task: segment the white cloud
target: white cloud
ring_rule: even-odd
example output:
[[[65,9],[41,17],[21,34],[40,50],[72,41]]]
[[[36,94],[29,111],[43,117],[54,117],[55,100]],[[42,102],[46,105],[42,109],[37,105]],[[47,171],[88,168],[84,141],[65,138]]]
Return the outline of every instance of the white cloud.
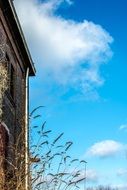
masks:
[[[70,5],[74,4],[72,3],[74,2],[70,0],[66,0],[66,2]]]
[[[127,169],[123,168],[121,168],[117,171],[117,175],[123,177],[125,177],[126,176],[127,178]]]
[[[127,124],[124,124],[120,126],[119,129],[119,130],[123,130],[127,131]]]
[[[97,172],[94,170],[91,169],[87,170],[86,174],[86,178],[87,182],[97,182],[98,178],[99,177]]]
[[[85,20],[82,22],[77,22],[73,20],[66,19],[61,16],[56,15],[56,11],[63,2],[65,2],[71,5],[73,1],[69,0],[49,0],[42,2],[35,0],[16,0],[14,1],[26,38],[33,56],[40,63],[39,70],[41,70],[41,74],[47,78],[49,77],[53,81],[55,81],[55,84],[60,85],[74,89],[80,93],[78,94],[87,94],[85,93],[93,94],[90,92],[95,92],[97,87],[103,85],[104,80],[101,76],[100,71],[100,67],[107,62],[112,55],[112,52],[109,45],[113,42],[113,39],[108,32],[99,25],[95,24],[92,22]]]
[[[94,144],[94,145],[89,148],[86,154],[89,156],[93,156],[104,157],[108,157],[112,156],[116,154],[124,149],[124,145],[119,142],[111,140],[107,140],[99,142],[98,142]]]

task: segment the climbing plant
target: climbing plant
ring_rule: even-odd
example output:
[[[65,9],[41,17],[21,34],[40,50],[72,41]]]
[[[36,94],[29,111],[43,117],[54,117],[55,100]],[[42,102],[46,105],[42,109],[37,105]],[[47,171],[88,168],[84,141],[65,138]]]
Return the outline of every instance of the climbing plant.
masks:
[[[6,38],[4,34],[2,29],[0,27],[0,122],[2,118],[2,111],[3,99],[6,89],[7,91],[8,83],[8,75],[7,70],[5,57],[6,47]]]

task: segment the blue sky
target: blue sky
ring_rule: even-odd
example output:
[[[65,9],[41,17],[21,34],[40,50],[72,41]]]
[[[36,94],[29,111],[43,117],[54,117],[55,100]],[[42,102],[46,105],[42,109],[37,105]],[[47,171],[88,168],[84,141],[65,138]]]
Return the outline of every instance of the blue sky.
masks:
[[[16,9],[20,19],[29,48],[37,70],[37,76],[30,80],[30,93],[31,109],[39,105],[45,105],[42,116],[48,123],[48,128],[53,130],[55,135],[64,131],[64,140],[72,140],[74,143],[71,153],[74,157],[85,158],[88,162],[87,168],[89,172],[88,177],[89,181],[87,185],[95,186],[99,184],[109,184],[112,186],[118,186],[119,190],[123,190],[127,189],[126,179],[127,175],[126,143],[127,129],[127,73],[127,31],[126,20],[127,14],[126,10],[127,0],[76,0],[72,1],[68,0],[49,0],[45,1],[25,0],[15,0]]]

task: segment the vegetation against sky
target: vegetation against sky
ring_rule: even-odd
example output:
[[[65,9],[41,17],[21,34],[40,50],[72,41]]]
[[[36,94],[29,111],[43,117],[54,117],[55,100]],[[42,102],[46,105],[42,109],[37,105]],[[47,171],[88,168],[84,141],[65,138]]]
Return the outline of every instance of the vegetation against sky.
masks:
[[[126,20],[127,14],[126,10],[127,0],[73,0],[75,1],[67,0],[15,0],[14,2],[34,61],[37,69],[37,76],[30,81],[31,85],[31,108],[41,104],[46,106],[43,118],[47,120],[49,128],[53,128],[56,134],[60,133],[64,131],[66,135],[65,140],[71,138],[74,143],[74,148],[71,153],[77,157],[87,159],[91,178],[87,182],[87,186],[96,186],[99,184],[116,186],[121,190],[127,189],[126,183],[127,171],[126,149],[127,109],[127,87],[126,83],[127,79],[127,60],[126,56],[127,48],[127,31]]]

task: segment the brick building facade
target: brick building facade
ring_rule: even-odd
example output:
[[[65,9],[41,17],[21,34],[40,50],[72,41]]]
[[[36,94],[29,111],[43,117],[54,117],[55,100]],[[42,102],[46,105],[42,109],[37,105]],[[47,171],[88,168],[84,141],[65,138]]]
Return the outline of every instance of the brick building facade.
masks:
[[[0,121],[0,155],[3,154],[6,158],[6,154],[10,154],[11,155],[7,149],[9,143],[14,144],[15,144],[17,139],[23,128],[25,128],[25,120],[27,112],[26,109],[26,103],[28,100],[26,85],[27,83],[27,75],[28,73],[28,78],[35,75],[35,69],[26,43],[15,11],[12,0],[0,0],[0,46],[2,43],[4,39],[4,52],[0,52],[0,56],[3,56],[3,60],[5,63],[7,67],[9,80],[8,84],[8,88],[5,94],[3,102],[3,112],[2,121]],[[21,141],[25,141],[25,136],[21,139],[23,140]],[[24,142],[23,142],[20,143],[21,147]],[[12,162],[14,158],[12,155]]]

